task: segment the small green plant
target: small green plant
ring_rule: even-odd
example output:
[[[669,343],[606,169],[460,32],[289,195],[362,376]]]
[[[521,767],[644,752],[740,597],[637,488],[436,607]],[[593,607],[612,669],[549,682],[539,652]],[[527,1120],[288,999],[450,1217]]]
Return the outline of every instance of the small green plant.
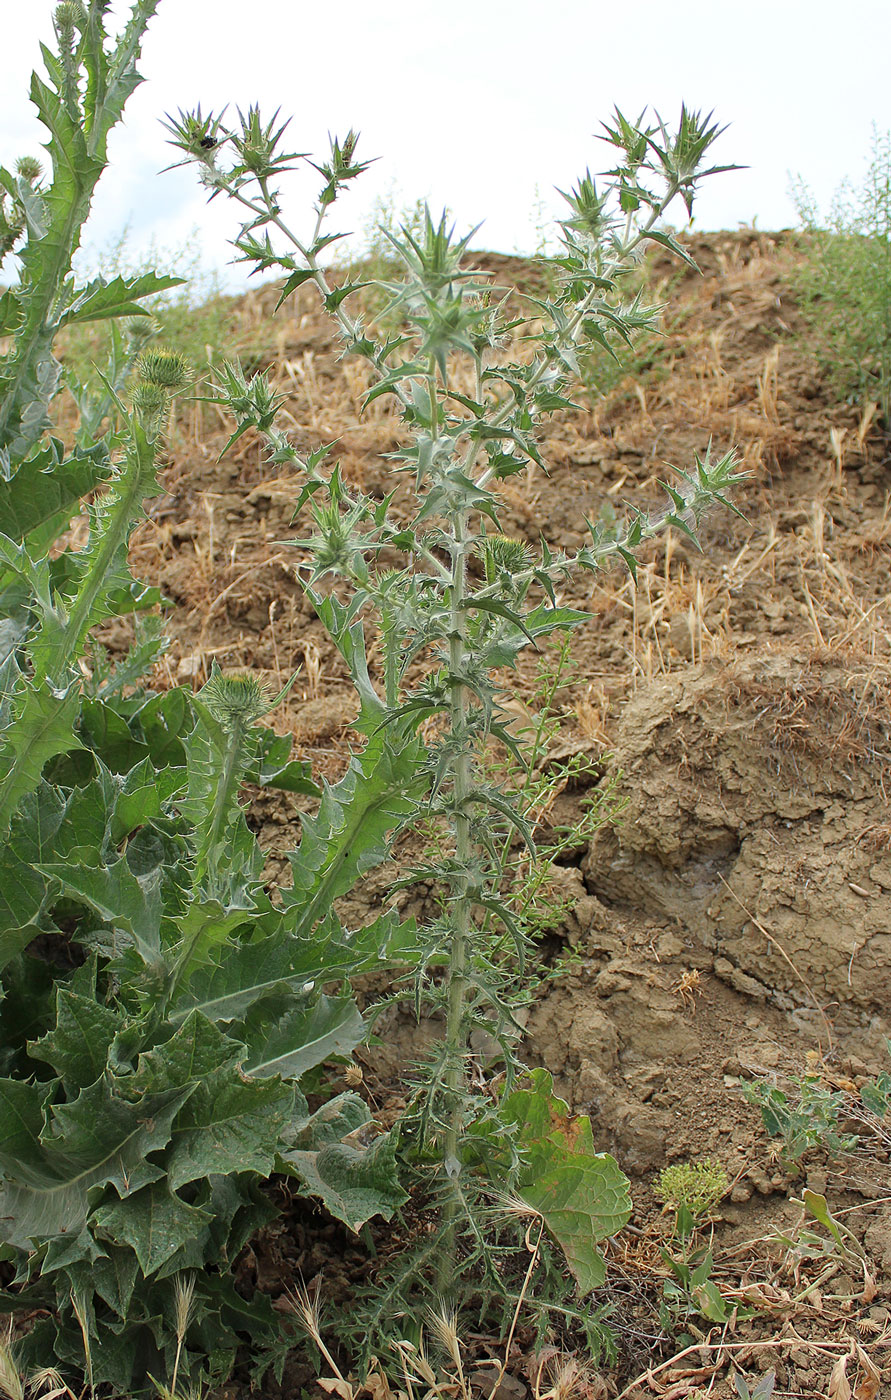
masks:
[[[771,1400],[775,1388],[776,1378],[774,1370],[768,1370],[751,1389],[745,1377],[740,1372],[734,1372],[734,1384],[740,1400]]]
[[[730,1182],[724,1167],[707,1159],[697,1162],[687,1162],[673,1164],[663,1169],[656,1184],[655,1191],[657,1199],[678,1212],[684,1211],[697,1223],[707,1219],[719,1201],[728,1193]]]
[[[663,1261],[671,1271],[663,1286],[663,1305],[660,1310],[662,1324],[666,1331],[675,1332],[678,1327],[688,1327],[692,1318],[700,1316],[717,1325],[725,1326],[742,1317],[751,1316],[751,1310],[727,1299],[713,1278],[714,1259],[710,1248],[701,1247],[677,1256],[666,1250],[661,1251]]]
[[[780,1158],[787,1168],[797,1171],[806,1152],[819,1147],[833,1157],[853,1150],[858,1140],[856,1135],[840,1132],[840,1119],[846,1107],[845,1092],[829,1090],[816,1075],[806,1075],[793,1081],[788,1091],[762,1081],[745,1086],[743,1091],[747,1101],[759,1107],[766,1130],[772,1136],[781,1138]]]
[[[772,1241],[784,1250],[783,1264],[799,1283],[800,1266],[806,1261],[816,1261],[820,1271],[798,1291],[792,1301],[797,1304],[816,1290],[820,1290],[826,1302],[837,1302],[850,1306],[852,1295],[846,1292],[833,1298],[825,1293],[828,1282],[843,1266],[847,1272],[861,1272],[864,1287],[870,1286],[872,1267],[859,1239],[830,1208],[823,1194],[805,1189],[800,1200],[793,1198],[790,1203],[801,1207],[801,1216],[797,1224],[787,1231],[776,1230]]]
[[[700,1315],[712,1322],[725,1325],[743,1314],[739,1305],[726,1299],[712,1277],[714,1263],[711,1246],[701,1243],[701,1229],[707,1223],[716,1205],[729,1189],[729,1180],[724,1167],[707,1159],[700,1162],[676,1163],[662,1170],[655,1186],[656,1197],[675,1212],[671,1246],[659,1251],[670,1272],[663,1289],[663,1326],[672,1331],[679,1325],[686,1326],[693,1315]]]
[[[887,1121],[891,1112],[891,1074],[884,1070],[874,1079],[863,1084],[860,1091],[860,1101],[862,1109],[872,1117],[878,1130],[887,1136],[890,1126]],[[891,1039],[885,1044],[891,1054]]]
[[[822,216],[811,193],[800,178],[793,186],[793,197],[805,232],[799,244],[803,257],[794,275],[807,327],[807,343],[839,393],[863,402],[876,401],[885,430],[891,432],[891,134],[874,128],[869,162],[859,188],[848,182],[841,186],[826,217]]]

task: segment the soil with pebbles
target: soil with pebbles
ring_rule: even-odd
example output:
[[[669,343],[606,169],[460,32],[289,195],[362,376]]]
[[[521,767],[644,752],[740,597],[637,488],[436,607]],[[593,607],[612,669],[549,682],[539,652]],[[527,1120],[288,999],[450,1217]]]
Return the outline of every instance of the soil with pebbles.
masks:
[[[657,503],[668,463],[689,468],[696,452],[737,446],[751,475],[735,496],[745,519],[721,511],[704,524],[701,555],[680,538],[649,545],[636,588],[618,573],[573,581],[564,594],[591,617],[573,641],[575,672],[555,750],[585,747],[617,782],[627,808],[555,871],[555,896],[571,910],[542,950],[541,988],[528,1019],[526,1057],[551,1069],[557,1086],[632,1178],[636,1206],[630,1229],[610,1245],[610,1285],[622,1367],[604,1371],[605,1395],[673,1354],[657,1320],[667,1222],[653,1201],[653,1176],[670,1161],[709,1157],[724,1164],[733,1183],[715,1225],[716,1278],[756,1308],[723,1338],[750,1350],[698,1350],[636,1385],[635,1395],[727,1394],[729,1356],[752,1378],[774,1366],[780,1395],[877,1397],[887,1380],[891,1243],[887,1143],[838,1164],[815,1152],[804,1160],[806,1180],[786,1174],[740,1086],[814,1071],[848,1092],[890,1066],[884,1040],[891,1030],[891,828],[887,800],[891,744],[889,445],[872,418],[833,398],[802,341],[792,275],[797,254],[791,237],[745,231],[692,238],[700,275],[654,258],[649,275],[670,303],[664,339],[600,404],[559,415],[542,434],[549,476],[505,482],[503,528],[515,534],[575,547],[604,503]],[[340,661],[297,584],[289,539],[296,481],[269,468],[251,433],[218,460],[227,426],[201,406],[185,410],[173,433],[166,488],[134,544],[135,567],[175,603],[168,620],[172,643],[156,682],[203,683],[212,659],[280,679],[302,664],[297,686],[274,720],[322,775],[337,774],[350,745],[356,708]],[[387,492],[398,425],[379,402],[362,415],[363,372],[343,362],[307,287],[272,323],[273,289],[253,293],[234,309],[244,335],[263,325],[274,379],[287,397],[283,413],[299,450],[335,439],[344,474],[375,495]],[[295,1207],[246,1255],[251,1284],[277,1292],[345,1252],[347,1274],[364,1271],[364,1254],[336,1228]],[[791,1200],[807,1184],[827,1194],[863,1244],[863,1274],[844,1260],[837,1276],[793,1303],[815,1274],[764,1241],[799,1215]],[[365,1061],[376,1108],[397,1108],[407,1065],[430,1030],[393,1011],[381,1049]],[[283,794],[255,793],[251,817],[276,877],[295,838],[296,800]],[[495,277],[528,286],[537,274],[517,259],[480,255]],[[347,911],[357,917],[383,897],[390,871],[376,871]],[[583,794],[562,793],[552,820],[571,821]],[[530,695],[534,660],[524,658],[518,694]],[[717,1342],[721,1332],[699,1318],[697,1338]],[[521,1357],[511,1368],[527,1392]]]

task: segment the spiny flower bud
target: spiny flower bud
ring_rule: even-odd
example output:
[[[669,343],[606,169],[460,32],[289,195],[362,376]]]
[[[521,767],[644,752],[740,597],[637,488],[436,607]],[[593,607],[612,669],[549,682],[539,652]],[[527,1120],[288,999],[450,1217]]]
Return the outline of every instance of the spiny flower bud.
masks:
[[[137,315],[127,318],[123,325],[129,351],[132,356],[136,356],[146,345],[148,341],[158,334],[160,326],[157,320],[151,316],[141,316]]]
[[[169,394],[163,387],[147,382],[141,382],[134,387],[131,396],[131,402],[141,421],[147,429],[153,429],[157,427],[163,414],[167,411],[170,401]]]
[[[54,21],[60,39],[66,47],[70,47],[72,43],[75,29],[82,26],[86,18],[83,6],[75,0],[62,0],[54,12]]]
[[[200,697],[213,717],[227,729],[249,725],[266,713],[270,705],[270,697],[265,687],[254,676],[247,674],[223,675],[215,666],[210,677],[200,693]]]
[[[486,562],[496,569],[500,569],[510,573],[523,571],[530,566],[531,554],[525,542],[519,539],[500,534],[492,534],[482,538],[478,543]]]
[[[172,394],[179,392],[186,388],[192,378],[191,369],[186,357],[179,352],[165,348],[153,348],[144,351],[139,355],[136,366],[138,375],[143,382],[163,389]]]
[[[26,156],[17,160],[16,165],[16,170],[18,174],[30,184],[34,184],[42,175],[42,167],[39,161],[32,157]]]

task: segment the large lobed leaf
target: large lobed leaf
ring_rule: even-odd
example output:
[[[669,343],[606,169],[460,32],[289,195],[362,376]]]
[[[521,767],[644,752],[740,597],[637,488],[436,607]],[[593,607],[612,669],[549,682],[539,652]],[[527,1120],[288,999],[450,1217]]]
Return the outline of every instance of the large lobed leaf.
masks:
[[[619,1231],[632,1214],[628,1180],[609,1154],[595,1152],[590,1122],[586,1116],[570,1117],[567,1104],[553,1095],[551,1075],[540,1068],[529,1074],[529,1086],[515,1090],[502,1101],[501,1114],[515,1129],[525,1160],[518,1183],[519,1194],[541,1215],[545,1225],[562,1250],[582,1295],[603,1284],[606,1264],[596,1245]]]
[[[398,1183],[394,1141],[389,1134],[371,1137],[370,1145],[362,1140],[370,1118],[367,1108],[357,1096],[345,1093],[332,1100],[301,1124],[296,1146],[281,1155],[280,1168],[299,1178],[307,1191],[320,1199],[331,1214],[355,1231],[377,1214],[388,1220],[409,1198]]]
[[[360,756],[353,756],[344,777],[334,786],[325,785],[319,811],[314,818],[304,817],[301,844],[289,858],[292,871],[292,886],[281,893],[288,929],[297,936],[309,936],[314,925],[328,915],[336,899],[350,890],[360,875],[386,859],[389,835],[415,810],[423,780],[419,777],[421,746],[417,738],[404,736],[398,743],[382,730],[373,736]]]

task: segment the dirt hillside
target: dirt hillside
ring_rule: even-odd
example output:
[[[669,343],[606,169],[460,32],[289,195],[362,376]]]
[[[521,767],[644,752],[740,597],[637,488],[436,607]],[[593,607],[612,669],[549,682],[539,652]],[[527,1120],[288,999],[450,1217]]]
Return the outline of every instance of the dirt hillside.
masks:
[[[580,580],[565,591],[591,618],[572,648],[578,670],[567,698],[561,743],[586,748],[617,781],[626,809],[559,868],[556,894],[573,908],[543,952],[541,991],[528,1022],[528,1059],[546,1065],[577,1111],[590,1113],[598,1139],[634,1178],[634,1227],[611,1246],[623,1383],[670,1352],[657,1320],[664,1218],[653,1208],[652,1175],[672,1160],[709,1157],[724,1164],[734,1184],[719,1212],[715,1251],[726,1287],[758,1294],[757,1317],[732,1331],[752,1374],[775,1366],[782,1395],[826,1396],[831,1371],[850,1350],[847,1381],[871,1376],[855,1345],[881,1365],[888,1345],[891,1225],[887,1138],[866,1157],[838,1166],[816,1152],[804,1168],[864,1244],[872,1292],[844,1261],[838,1278],[791,1306],[809,1278],[764,1242],[771,1228],[798,1218],[790,1200],[806,1183],[784,1171],[740,1089],[744,1080],[821,1071],[829,1085],[855,1087],[890,1067],[884,1039],[891,1031],[891,589],[891,463],[887,441],[860,408],[834,401],[802,344],[791,274],[796,253],[789,237],[745,231],[692,239],[701,275],[655,260],[649,272],[669,303],[665,336],[604,401],[554,419],[543,446],[551,476],[505,482],[504,529],[571,548],[605,503],[656,502],[670,463],[689,468],[696,452],[737,446],[751,475],[736,500],[746,519],[719,512],[705,524],[702,554],[675,536],[649,548],[636,586],[619,572]],[[137,538],[135,567],[171,599],[171,645],[156,683],[204,683],[212,659],[283,681],[300,661],[301,679],[274,721],[324,775],[340,769],[356,709],[340,662],[296,583],[289,539],[296,483],[267,465],[251,433],[218,462],[230,427],[212,407],[186,408],[173,434],[166,489]],[[398,426],[379,401],[362,414],[363,371],[341,362],[308,288],[268,326],[275,291],[254,292],[236,308],[245,346],[263,322],[269,351],[254,358],[287,393],[285,418],[299,450],[335,439],[346,477],[383,494]],[[293,839],[294,799],[258,793],[251,812],[275,872]],[[637,1394],[684,1396],[724,1377],[707,1347],[677,1368],[638,1385]],[[404,1021],[392,1022],[389,1052],[368,1067],[392,1091],[413,1034]],[[515,259],[480,256],[499,278],[535,276]],[[571,818],[583,794],[566,790],[553,820]],[[367,887],[373,903],[387,880],[383,871]],[[874,1400],[882,1391],[862,1385],[856,1400]]]

